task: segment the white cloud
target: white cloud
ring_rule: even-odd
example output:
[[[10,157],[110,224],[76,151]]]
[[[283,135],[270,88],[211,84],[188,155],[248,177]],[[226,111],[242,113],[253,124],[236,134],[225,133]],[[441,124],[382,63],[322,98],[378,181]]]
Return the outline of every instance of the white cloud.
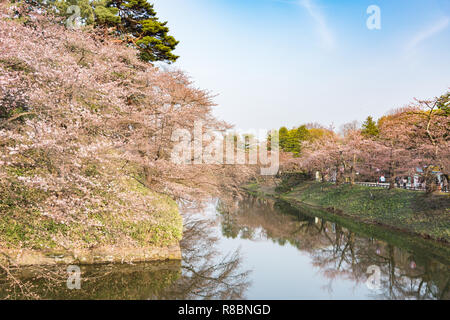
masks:
[[[448,27],[450,21],[448,17],[445,17],[433,25],[417,33],[410,41],[407,46],[407,49],[410,50],[416,47],[422,43],[424,41],[438,33]]]
[[[334,37],[327,24],[326,18],[321,11],[313,2],[313,0],[299,0],[299,4],[306,9],[311,17],[315,20],[316,24],[317,31],[321,38],[323,44],[326,48],[330,49],[334,47],[335,43]]]

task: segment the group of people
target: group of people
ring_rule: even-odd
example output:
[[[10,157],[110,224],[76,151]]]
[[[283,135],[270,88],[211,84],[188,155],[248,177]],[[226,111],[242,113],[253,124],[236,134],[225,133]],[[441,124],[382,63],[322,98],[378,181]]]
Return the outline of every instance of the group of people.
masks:
[[[400,188],[402,187],[406,189],[407,187],[408,182],[408,178],[402,177],[404,178],[397,177],[395,180],[396,185],[399,189]],[[423,179],[419,179],[419,180],[415,186],[417,186],[418,189],[421,189],[424,184],[424,180]]]
[[[425,189],[426,183],[424,177],[418,176],[420,177],[415,178],[412,184],[410,178],[406,177],[395,177],[395,184],[398,188],[402,188],[407,189],[409,184],[411,189]],[[449,192],[449,177],[445,174],[441,174],[440,176],[436,176],[436,184],[438,187],[438,189],[444,192]],[[379,179],[379,183],[386,183],[386,178],[382,175]]]

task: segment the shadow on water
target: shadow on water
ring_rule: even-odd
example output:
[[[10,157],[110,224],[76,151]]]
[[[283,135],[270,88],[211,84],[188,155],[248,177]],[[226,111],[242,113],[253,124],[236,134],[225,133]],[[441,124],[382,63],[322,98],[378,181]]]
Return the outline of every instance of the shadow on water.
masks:
[[[171,262],[130,264],[117,264],[80,266],[81,272],[81,288],[69,290],[67,286],[68,273],[67,266],[47,267],[30,267],[10,270],[14,279],[7,279],[3,278],[0,284],[0,297],[4,299],[148,299],[157,298],[165,288],[180,277],[180,261]]]
[[[282,246],[289,244],[302,252],[308,253],[311,258],[313,266],[319,268],[321,274],[330,280],[330,287],[333,280],[340,277],[352,280],[357,283],[366,282],[368,266],[378,266],[380,271],[380,288],[370,297],[377,299],[450,299],[450,286],[449,247],[376,226],[363,225],[334,216],[325,211],[307,207],[294,207],[287,202],[258,198],[251,196],[230,206],[219,202],[218,210],[222,216],[222,234],[228,238],[253,239],[263,237]]]
[[[241,258],[238,251],[223,255],[217,250],[215,245],[218,239],[210,233],[211,220],[202,218],[198,219],[186,217],[185,222],[185,229],[182,242],[183,260],[150,263],[128,264],[116,264],[81,266],[81,288],[69,290],[67,286],[68,273],[67,266],[14,268],[5,272],[0,272],[0,298],[5,299],[136,299],[140,300],[153,299],[240,299],[244,298],[244,293],[249,284],[247,280],[248,272],[240,271]]]

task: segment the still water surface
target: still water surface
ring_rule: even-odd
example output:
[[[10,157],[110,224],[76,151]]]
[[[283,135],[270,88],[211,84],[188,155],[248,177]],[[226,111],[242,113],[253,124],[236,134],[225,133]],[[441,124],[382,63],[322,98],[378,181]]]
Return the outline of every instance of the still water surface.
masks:
[[[186,229],[183,241],[183,261],[127,265],[83,266],[81,290],[68,290],[65,282],[37,277],[34,270],[22,270],[21,277],[32,283],[35,291],[41,298],[54,299],[276,299],[450,299],[450,264],[449,249],[428,241],[417,240],[406,235],[373,227],[355,227],[354,223],[348,223],[318,216],[307,209],[295,209],[284,203],[247,197],[227,204],[218,200],[212,201],[200,210],[188,210],[184,213]],[[20,293],[7,291],[5,281],[0,281],[0,296],[20,297]],[[374,281],[367,284],[368,277]]]

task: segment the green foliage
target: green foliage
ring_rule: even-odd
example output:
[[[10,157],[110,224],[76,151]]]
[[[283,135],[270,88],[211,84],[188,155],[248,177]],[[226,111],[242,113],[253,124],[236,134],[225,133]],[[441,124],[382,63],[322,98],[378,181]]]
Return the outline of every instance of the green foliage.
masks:
[[[34,70],[31,66],[24,61],[16,57],[7,57],[5,58],[1,58],[0,60],[0,64],[4,66],[5,68],[13,71],[29,73],[33,72]]]
[[[94,11],[90,0],[56,0],[54,4],[59,13],[67,18],[71,16],[76,12],[72,9],[68,9],[72,6],[78,6],[80,9],[80,17],[85,24],[93,24],[95,21]]]
[[[331,131],[327,129],[323,128],[317,128],[313,127],[313,128],[308,129],[310,140],[317,140],[322,139],[327,136],[332,137],[334,133]]]
[[[109,26],[115,26],[121,23],[121,19],[119,15],[119,9],[114,7],[108,7],[108,0],[99,0],[101,1],[96,1],[94,5],[94,12],[96,19],[96,23],[100,25]]]
[[[303,172],[284,172],[280,174],[281,181],[277,186],[275,189],[276,192],[286,192],[290,191],[295,187],[304,182],[312,180],[312,176],[310,174]]]
[[[51,236],[58,233],[67,231],[67,227],[63,224],[58,223],[44,216],[35,208],[35,204],[43,201],[48,197],[48,193],[36,188],[32,188],[24,185],[13,177],[6,181],[0,181],[0,242],[7,247],[17,247],[44,248],[53,247],[56,245]]]
[[[444,111],[445,115],[450,115],[450,92],[447,92],[447,93],[443,95],[439,98],[437,102],[437,106],[440,110]]]
[[[284,151],[287,145],[287,142],[289,133],[288,129],[285,127],[281,127],[279,130],[279,140],[280,148]]]
[[[96,27],[114,28],[114,35],[122,40],[135,46],[140,51],[139,55],[142,60],[148,62],[163,61],[169,63],[175,62],[179,57],[172,52],[179,43],[174,37],[169,35],[169,29],[166,22],[160,22],[152,5],[146,0],[98,0],[94,1],[88,0],[24,0],[28,3],[34,5],[52,9],[59,14],[67,18],[74,17],[75,11],[72,6],[77,5],[80,9],[80,18],[83,25],[92,25]]]
[[[14,278],[23,283],[32,283],[32,290],[40,299],[49,300],[145,300],[149,297],[162,299],[166,298],[166,293],[181,275],[181,262],[177,260],[154,263],[140,263],[134,264],[122,263],[102,265],[81,265],[82,279],[81,290],[67,290],[66,286],[62,284],[60,275],[67,275],[67,265],[53,266],[46,266],[44,270],[53,276],[46,277],[42,276],[42,268],[24,267],[13,271]],[[13,296],[8,281],[3,281],[0,285],[0,298],[26,300],[31,298],[27,290],[14,290]]]
[[[361,133],[366,137],[374,137],[378,136],[379,132],[379,129],[376,123],[371,116],[368,116],[365,122],[363,123]]]
[[[309,131],[303,124],[302,126],[289,130],[285,127],[281,127],[279,131],[279,141],[281,150],[286,152],[290,152],[294,154],[294,156],[298,156],[301,152],[302,146],[302,142],[307,141],[311,139],[311,135]]]
[[[323,208],[329,208],[340,210],[346,215],[367,223],[376,223],[440,240],[450,241],[450,218],[449,213],[450,199],[449,195],[436,195],[430,198],[421,192],[398,189],[377,189],[360,186],[342,185],[338,186],[329,183],[305,182],[298,186],[290,193],[282,196],[288,199],[294,199],[306,204],[319,206]]]
[[[366,237],[382,240],[408,250],[417,250],[438,257],[444,264],[448,263],[449,252],[450,248],[447,243],[424,240],[416,234],[421,234],[424,238],[447,239],[450,235],[448,231],[449,222],[448,213],[444,208],[448,207],[449,197],[441,196],[427,200],[423,193],[405,190],[388,190],[346,185],[337,186],[326,183],[303,182],[290,193],[276,192],[266,192],[266,188],[257,184],[248,185],[244,187],[247,192],[259,198],[269,199],[276,199],[274,206],[279,213],[291,215],[297,219],[301,214],[303,222],[307,217],[316,218],[321,218],[338,224],[352,232]],[[399,229],[410,233],[396,232],[392,229]],[[398,210],[390,213],[390,208],[402,208]],[[364,208],[369,208],[367,213]],[[342,213],[335,209],[341,209]]]
[[[310,139],[310,133],[308,129],[307,129],[305,125],[303,125],[298,128],[297,127],[296,133],[300,141],[306,141]]]
[[[140,58],[145,61],[159,61],[174,62],[179,58],[172,53],[179,42],[173,37],[169,35],[169,29],[166,22],[159,21],[153,8],[153,5],[144,0],[105,0],[94,3],[94,11],[98,16],[95,24],[98,26],[114,26],[119,35],[132,42],[140,51]]]

